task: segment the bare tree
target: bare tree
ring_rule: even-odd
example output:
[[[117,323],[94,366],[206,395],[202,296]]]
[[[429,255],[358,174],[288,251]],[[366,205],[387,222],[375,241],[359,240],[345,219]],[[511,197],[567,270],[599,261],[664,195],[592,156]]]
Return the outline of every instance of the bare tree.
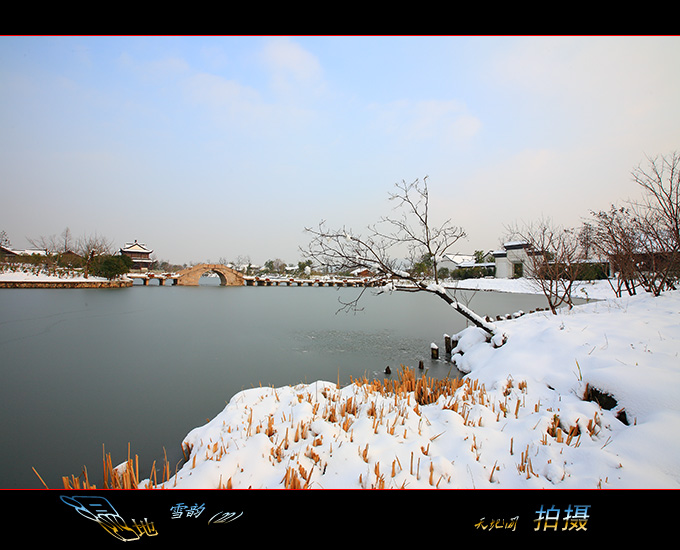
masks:
[[[55,235],[45,236],[42,235],[36,238],[26,238],[29,243],[35,248],[45,252],[46,254],[51,255],[55,253],[59,250],[59,240]]]
[[[6,247],[10,247],[11,243],[9,238],[5,230],[1,230],[0,233],[0,245]]]
[[[525,276],[539,288],[547,299],[551,313],[556,314],[559,307],[563,305],[573,307],[572,294],[574,283],[578,277],[582,259],[578,232],[555,225],[550,219],[544,219],[534,223],[529,223],[519,228],[509,228],[512,238],[520,240],[526,243],[528,269]]]
[[[463,229],[454,225],[448,220],[438,225],[433,225],[430,218],[427,178],[422,181],[416,180],[411,183],[402,182],[395,185],[397,190],[389,196],[402,215],[396,218],[384,217],[376,224],[368,227],[368,233],[363,236],[344,227],[334,230],[327,227],[323,220],[317,228],[305,228],[312,237],[308,247],[301,250],[304,257],[310,259],[332,272],[352,271],[362,269],[370,271],[373,275],[375,283],[382,285],[382,289],[423,291],[431,293],[442,299],[471,322],[492,337],[497,333],[496,327],[453,298],[438,281],[436,262],[460,239],[466,235]],[[408,268],[411,264],[407,261],[396,259],[395,252],[404,254],[412,260],[428,256],[434,263],[434,281],[419,276]],[[355,308],[360,297],[344,306],[349,309]]]
[[[592,212],[596,222],[593,228],[592,246],[598,253],[609,261],[614,278],[608,280],[616,296],[621,297],[624,287],[629,295],[636,295],[637,273],[635,262],[636,241],[637,241],[634,217],[627,208],[611,206],[608,211]]]
[[[589,260],[591,257],[591,251],[594,247],[593,240],[595,231],[591,223],[584,223],[578,231],[578,236],[577,236],[579,245],[581,248],[584,260]]]
[[[94,235],[84,235],[76,240],[76,246],[77,252],[84,258],[84,276],[87,278],[89,274],[89,269],[94,258],[101,255],[107,254],[111,254],[113,250],[113,242],[95,233]]]
[[[276,260],[267,260],[264,265],[265,271],[271,274],[281,274],[285,273],[286,265],[285,261],[279,258],[274,259]]]
[[[431,225],[429,206],[429,194],[426,177],[421,185],[418,179],[409,184],[404,182],[396,184],[397,192],[390,194],[390,200],[397,202],[397,208],[402,210],[402,217],[395,219],[387,217],[382,218],[382,223],[389,227],[392,231],[385,233],[375,231],[380,236],[396,245],[403,243],[407,246],[411,263],[419,260],[424,257],[432,261],[432,276],[438,285],[438,261],[460,239],[466,236],[465,231],[460,227],[453,225],[450,219],[438,225]]]
[[[620,297],[623,286],[627,289],[629,294],[634,294],[637,284],[657,297],[662,291],[676,288],[680,272],[680,154],[674,153],[670,155],[652,158],[648,157],[646,167],[640,165],[632,171],[633,181],[643,189],[642,201],[629,201],[626,207],[613,207],[607,212],[601,211],[593,214],[597,222],[595,245],[609,259],[618,276],[618,284],[614,289]]]
[[[670,155],[652,158],[647,157],[647,168],[640,165],[632,172],[633,180],[644,190],[645,194],[643,205],[645,210],[653,214],[652,221],[664,239],[665,249],[677,251],[680,247],[680,153],[675,152]]]
[[[74,244],[74,240],[70,228],[66,227],[59,237],[61,237],[60,246],[60,252],[63,253],[73,252]]]
[[[680,272],[680,154],[676,152],[666,156],[648,157],[646,167],[639,165],[632,172],[633,179],[643,190],[645,194],[641,204],[634,204],[639,237],[638,242],[639,249],[637,261],[638,273],[641,285],[649,292],[657,296],[665,290],[675,289]]]
[[[636,216],[636,221],[639,226],[637,243],[638,247],[637,251],[633,257],[640,285],[648,292],[658,297],[664,290],[675,290],[678,277],[678,269],[680,265],[678,261],[679,251],[677,245],[674,246],[663,227],[663,223],[657,212],[647,211],[644,216]]]
[[[27,238],[29,243],[36,248],[44,251],[49,255],[73,251],[74,241],[70,228],[66,227],[59,236],[54,235],[44,236],[42,235],[36,238]]]

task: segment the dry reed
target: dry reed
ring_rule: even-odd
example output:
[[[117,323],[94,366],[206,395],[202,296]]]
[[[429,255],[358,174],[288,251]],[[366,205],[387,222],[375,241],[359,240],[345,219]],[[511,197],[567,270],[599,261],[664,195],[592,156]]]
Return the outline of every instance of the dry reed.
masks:
[[[369,380],[365,377],[350,380],[356,390],[355,395],[342,399],[334,389],[324,388],[321,393],[325,399],[325,404],[319,402],[318,395],[301,392],[296,396],[298,402],[308,401],[312,406],[312,416],[340,426],[351,444],[353,440],[352,424],[362,415],[370,417],[375,435],[381,430],[392,436],[409,438],[409,429],[397,430],[398,425],[404,426],[410,414],[418,415],[418,435],[430,422],[421,408],[435,403],[460,415],[465,425],[475,428],[483,424],[476,410],[470,415],[476,404],[495,413],[497,422],[513,413],[518,419],[526,391],[526,382],[516,383],[510,378],[502,391],[501,401],[494,401],[479,380],[450,378],[438,379],[417,374],[417,370],[401,365],[396,377]],[[327,464],[322,459],[325,454],[323,436],[313,433],[311,420],[295,422],[289,417],[290,425],[277,431],[274,416],[270,414],[256,425],[253,418],[253,407],[247,407],[244,425],[224,426],[226,433],[242,432],[245,437],[263,433],[273,442],[268,459],[274,464],[291,461],[280,484],[287,489],[306,489],[313,485],[312,477],[324,474]],[[129,447],[125,463],[113,468],[110,453],[104,453],[103,464],[103,489],[134,489],[140,486],[138,457],[131,458]],[[568,428],[561,427],[559,416],[555,414],[542,438],[545,445],[549,436],[558,442],[578,445],[582,433],[577,424]],[[220,460],[228,453],[222,441],[211,442],[203,446],[206,456],[198,457],[192,446],[185,443],[181,446],[185,462],[193,469],[198,460]],[[155,461],[144,488],[155,489],[173,479],[165,450],[158,478]],[[394,478],[410,475],[419,481],[421,457],[411,453],[410,467],[404,471],[398,457],[392,461],[390,477]],[[371,464],[373,474],[369,480],[365,473],[360,475],[359,484],[363,487],[382,488],[386,487],[386,475],[380,471],[379,462]],[[450,482],[450,476],[443,474],[436,476],[430,456],[436,454],[429,444],[419,446],[423,458],[429,460],[429,485],[438,487],[442,480]],[[84,467],[82,475],[62,478],[65,489],[96,489]],[[528,447],[521,455],[517,470],[520,475],[538,476],[533,470]],[[598,431],[601,422],[597,415],[588,422],[587,431],[591,438]],[[364,463],[370,464],[369,444],[358,446],[358,453]],[[480,443],[472,433],[471,451],[478,462],[481,456]],[[220,476],[218,488],[230,490],[237,480],[230,477],[224,482]],[[306,451],[287,454],[292,443],[306,444]],[[496,460],[487,481],[496,482],[494,476],[500,469]],[[393,483],[405,488],[409,481],[394,479]],[[514,455],[514,442],[511,437],[509,452]],[[432,443],[443,434],[439,433],[429,438]],[[533,407],[536,413],[540,408],[540,402]],[[285,411],[282,420],[287,423]],[[299,463],[301,458],[310,462]],[[386,397],[378,401],[373,397]],[[279,396],[274,389],[277,401]]]

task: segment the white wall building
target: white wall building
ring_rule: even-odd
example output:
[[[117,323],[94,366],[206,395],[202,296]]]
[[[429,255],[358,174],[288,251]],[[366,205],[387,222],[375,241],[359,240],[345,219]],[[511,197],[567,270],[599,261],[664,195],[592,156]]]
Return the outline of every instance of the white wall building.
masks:
[[[464,267],[468,267],[475,264],[475,260],[473,255],[457,254],[445,254],[439,259],[438,264],[438,268],[446,268],[452,271],[459,268]]]
[[[530,245],[522,241],[514,241],[503,244],[503,249],[493,253],[496,267],[495,276],[497,278],[531,277],[533,273],[533,265],[530,258]]]

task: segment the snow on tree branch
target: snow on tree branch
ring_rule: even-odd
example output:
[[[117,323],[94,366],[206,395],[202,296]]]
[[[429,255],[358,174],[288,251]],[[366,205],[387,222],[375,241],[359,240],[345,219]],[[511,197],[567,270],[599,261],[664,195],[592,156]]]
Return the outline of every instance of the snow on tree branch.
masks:
[[[458,241],[465,236],[465,231],[448,220],[436,225],[431,224],[428,187],[426,178],[421,183],[418,179],[411,183],[402,182],[395,185],[397,190],[388,197],[397,203],[395,210],[400,210],[400,217],[384,217],[376,224],[368,227],[366,235],[360,235],[347,228],[330,229],[323,220],[316,228],[305,228],[311,239],[307,248],[301,250],[306,257],[332,272],[367,270],[371,272],[375,281],[384,284],[382,290],[411,290],[432,293],[445,301],[461,314],[492,337],[496,335],[496,327],[453,298],[438,281],[437,262]],[[421,258],[427,258],[432,261],[434,282],[418,274],[413,268],[414,261]],[[408,259],[397,260],[398,255],[406,250]],[[354,301],[345,305],[348,309],[357,305]]]

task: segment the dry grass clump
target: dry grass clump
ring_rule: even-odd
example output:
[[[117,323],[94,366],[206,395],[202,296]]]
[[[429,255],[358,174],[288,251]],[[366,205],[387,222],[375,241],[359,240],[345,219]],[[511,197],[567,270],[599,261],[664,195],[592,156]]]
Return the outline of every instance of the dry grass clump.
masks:
[[[473,429],[460,442],[466,441],[473,460],[486,470],[485,476],[489,483],[499,483],[507,460],[515,462],[519,476],[538,477],[536,464],[532,464],[528,445],[513,459],[515,441],[510,437],[508,457],[493,456],[487,464],[482,452],[483,441],[475,435],[475,429],[491,423],[537,415],[535,445],[559,444],[576,447],[580,445],[582,435],[595,437],[600,427],[599,415],[579,426],[579,418],[570,426],[555,412],[540,403],[526,404],[527,383],[509,378],[499,391],[487,392],[483,383],[471,378],[432,378],[402,365],[394,377],[370,380],[366,377],[353,379],[348,389],[330,385],[313,391],[307,386],[296,387],[294,395],[286,394],[294,403],[308,403],[310,413],[299,419],[285,405],[275,414],[258,414],[251,403],[235,407],[233,419],[222,425],[222,434],[216,441],[184,443],[185,469],[193,470],[200,463],[210,461],[234,462],[225,478],[220,477],[217,489],[230,489],[243,483],[244,468],[230,448],[243,448],[241,443],[258,434],[265,435],[271,443],[268,453],[261,454],[274,467],[281,465],[280,487],[287,489],[306,489],[323,486],[327,468],[334,469],[333,452],[343,446],[355,446],[360,460],[368,468],[356,474],[361,488],[406,488],[413,483],[421,487],[424,481],[433,488],[452,485],[452,470],[442,465],[438,447],[447,430],[427,433],[429,422],[426,406],[435,404],[438,409],[452,411],[461,417],[463,426]],[[158,480],[154,461],[150,478],[140,484],[138,458],[131,459],[128,448],[128,461],[114,468],[109,454],[104,453],[104,489],[166,488],[173,478],[166,455]],[[371,452],[368,441],[355,441],[355,426],[382,436],[394,437],[398,447],[411,438],[426,437],[407,455],[395,456],[390,464],[381,464]],[[95,489],[84,468],[82,477],[63,478],[64,489]],[[259,400],[272,399],[282,401],[280,390],[272,388],[270,393],[263,393]],[[334,427],[323,433],[314,432],[320,420]],[[174,475],[174,486],[179,479]]]
[[[325,403],[323,409],[312,394],[303,392],[297,395],[298,402],[306,400],[313,405],[313,418],[321,418],[327,422],[340,426],[351,442],[353,438],[352,425],[361,413],[372,418],[374,433],[383,428],[392,436],[404,437],[397,428],[404,423],[409,408],[420,416],[419,407],[435,403],[442,397],[446,400],[442,406],[458,412],[460,402],[485,403],[484,388],[475,381],[450,378],[439,379],[417,374],[416,370],[402,365],[395,378],[386,378],[382,380],[351,379],[351,383],[367,397],[376,396],[394,398],[393,404],[397,414],[388,422],[387,411],[373,399],[360,400],[357,396],[340,399],[338,393],[324,388]],[[311,420],[294,422],[281,433],[277,432],[272,414],[255,424],[251,409],[243,429],[244,436],[265,433],[273,443],[269,459],[275,464],[292,458],[287,452],[290,447],[303,443],[308,446],[299,455],[305,459],[304,466],[300,461],[287,467],[281,484],[288,489],[305,489],[313,486],[312,473],[325,471],[326,466],[316,448],[324,444],[323,438],[310,433]],[[138,456],[131,458],[129,448],[127,461],[114,468],[109,453],[103,453],[103,489],[140,489]],[[194,469],[197,459],[220,461],[228,452],[223,442],[213,442],[205,447],[205,456],[192,455],[189,466]],[[62,477],[64,489],[96,489],[96,485],[89,479],[87,470],[83,468],[82,476]],[[157,479],[155,461],[149,479],[143,488],[156,488],[172,478],[167,456],[163,460],[161,479]],[[375,483],[370,483],[362,477],[359,485],[375,488],[385,488],[387,473],[380,471],[380,463],[374,463]],[[420,457],[412,456],[408,474],[420,479]],[[403,470],[398,458],[389,469],[392,479]],[[369,447],[368,443],[358,452],[365,463],[369,463]],[[232,477],[224,483],[220,480],[220,488],[232,488]],[[442,479],[435,480],[430,470],[430,485],[437,486]],[[192,454],[192,447],[182,448],[186,458]],[[427,457],[430,449],[428,445],[421,449],[423,457]],[[235,432],[238,427],[228,426],[227,433]],[[457,400],[456,393],[461,387],[462,393]]]
[[[114,468],[110,453],[106,453],[103,446],[103,468],[102,489],[140,489],[139,458],[136,454],[133,459],[130,455],[130,448],[128,444],[128,455],[126,461]],[[67,490],[78,490],[97,489],[97,485],[90,480],[87,470],[84,466],[80,476],[62,476],[63,488]],[[160,483],[165,483],[171,479],[170,466],[166,455],[161,466],[162,470]],[[156,469],[156,462],[154,461],[148,483],[144,488],[152,489],[157,488],[158,484]],[[46,488],[48,488],[34,467],[33,470]]]
[[[453,397],[456,391],[465,384],[461,379],[448,377],[441,379],[423,376],[417,377],[415,369],[402,365],[397,374],[397,379],[369,380],[365,377],[361,379],[351,379],[353,383],[360,387],[364,387],[371,391],[386,395],[393,395],[398,398],[412,393],[418,404],[425,405],[437,402],[440,397]]]

